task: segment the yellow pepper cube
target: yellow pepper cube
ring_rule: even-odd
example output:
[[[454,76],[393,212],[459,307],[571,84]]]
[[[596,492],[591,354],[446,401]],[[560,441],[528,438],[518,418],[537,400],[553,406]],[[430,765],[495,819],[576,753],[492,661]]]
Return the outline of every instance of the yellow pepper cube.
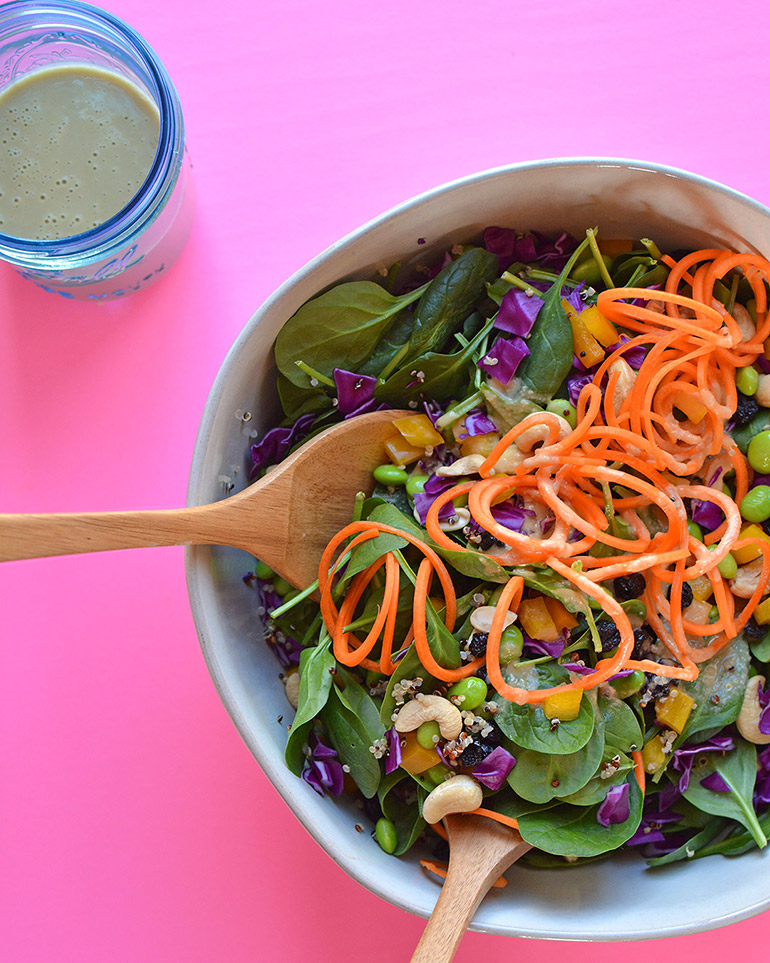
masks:
[[[732,554],[738,564],[743,565],[759,557],[762,553],[760,548],[755,545],[749,545],[736,549],[732,549]],[[751,524],[744,527],[741,532],[740,538],[755,538],[770,542],[770,538],[758,524]]]
[[[442,435],[435,429],[429,417],[425,413],[394,420],[392,424],[409,444],[423,449],[427,447],[435,447],[442,444],[444,440]]]
[[[561,722],[573,721],[579,714],[583,691],[570,689],[547,696],[542,705],[543,711],[548,719],[557,719]]]
[[[501,439],[499,433],[495,432],[468,437],[461,442],[461,452],[463,456],[474,454],[480,454],[486,458],[490,454],[497,443]]]
[[[694,599],[690,606],[685,610],[684,617],[690,621],[699,624],[704,625],[708,624],[710,620],[711,604],[705,600]]]
[[[763,625],[770,623],[770,596],[758,605],[754,612],[754,618],[758,624]]]
[[[616,328],[605,316],[597,306],[588,306],[579,313],[578,317],[588,331],[602,346],[606,348],[617,343],[618,339],[618,333]]]
[[[699,424],[705,416],[708,410],[704,404],[694,396],[683,391],[675,392],[673,399],[673,405],[679,410],[694,424]]]
[[[549,597],[544,597],[546,607],[551,618],[559,631],[575,628],[578,624],[578,621],[573,614],[568,611],[563,604],[556,599]]]
[[[705,574],[694,579],[689,582],[693,595],[693,599],[704,601],[710,598],[713,593],[713,587],[710,579]]]
[[[420,448],[416,448],[406,442],[402,435],[396,434],[385,440],[384,445],[386,451],[393,464],[400,468],[417,461],[424,456],[424,449]]]
[[[522,600],[519,606],[518,615],[522,629],[533,639],[544,641],[554,641],[559,638],[561,634],[554,622],[548,610],[545,600],[541,595],[533,598]]]
[[[402,742],[402,756],[401,767],[411,774],[418,775],[434,767],[440,761],[435,749],[427,749],[420,745],[415,732],[411,732],[401,736]]]
[[[664,738],[662,733],[657,733],[645,744],[642,750],[642,760],[645,772],[653,774],[663,768],[667,760],[667,753],[664,752]]]
[[[695,705],[695,701],[686,693],[682,689],[672,688],[666,698],[658,699],[655,704],[656,712],[656,718],[659,724],[673,730],[678,734],[681,734]]]
[[[561,302],[572,327],[574,352],[580,360],[587,368],[600,363],[605,357],[605,351],[596,339],[588,330],[578,314],[565,298]]]

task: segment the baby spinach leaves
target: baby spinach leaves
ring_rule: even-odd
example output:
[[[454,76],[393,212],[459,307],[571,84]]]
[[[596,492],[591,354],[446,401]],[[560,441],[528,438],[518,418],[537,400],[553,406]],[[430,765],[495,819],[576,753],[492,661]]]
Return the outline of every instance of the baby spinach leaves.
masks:
[[[278,369],[292,384],[306,388],[310,383],[308,376],[297,367],[296,362],[301,361],[330,378],[335,367],[355,371],[372,353],[379,339],[384,335],[399,313],[421,296],[425,288],[419,288],[399,297],[393,296],[378,284],[368,281],[355,281],[341,284],[307,302],[289,320],[280,331],[275,341],[275,356]]]
[[[421,786],[415,783],[403,769],[399,768],[383,778],[378,791],[378,799],[384,816],[392,821],[396,829],[397,843],[393,855],[398,856],[409,850],[416,841],[426,824],[421,815],[422,802],[427,794]],[[414,802],[410,802],[410,795],[414,798]]]
[[[384,730],[375,704],[361,686],[346,685],[342,693],[333,686],[328,699],[319,716],[333,747],[337,752],[341,762],[349,766],[351,776],[365,797],[370,798],[376,793],[381,774],[379,763],[369,750],[375,739],[383,738]],[[370,708],[366,703],[367,699],[372,703]]]
[[[684,691],[694,699],[696,704],[690,715],[681,740],[692,742],[695,735],[710,729],[717,730],[735,721],[739,713],[748,676],[750,660],[748,645],[742,637],[737,637],[700,667],[698,679],[683,685]]]
[[[328,636],[314,648],[305,649],[300,656],[300,686],[297,711],[290,731],[285,753],[287,766],[296,775],[300,775],[304,762],[303,749],[315,719],[326,704],[332,685],[336,661],[330,650],[331,641]]]
[[[524,749],[516,752],[517,763],[508,777],[508,783],[517,795],[532,802],[543,803],[575,792],[580,789],[591,779],[601,760],[604,746],[603,725],[597,725],[585,746],[573,753],[561,754],[550,752],[540,752]]]

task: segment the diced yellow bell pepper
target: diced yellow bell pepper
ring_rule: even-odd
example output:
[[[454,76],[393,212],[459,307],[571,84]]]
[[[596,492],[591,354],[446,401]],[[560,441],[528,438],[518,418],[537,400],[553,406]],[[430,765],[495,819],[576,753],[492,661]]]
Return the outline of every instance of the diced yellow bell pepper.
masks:
[[[690,581],[690,585],[694,599],[704,601],[710,598],[713,593],[713,587],[709,578],[704,574]]]
[[[558,718],[561,723],[574,720],[579,714],[583,692],[577,688],[555,693],[546,697],[542,704],[543,711],[548,719]]]
[[[755,545],[749,545],[736,549],[732,549],[731,552],[736,561],[740,565],[744,565],[753,560],[759,557],[762,553],[761,549]],[[770,542],[770,538],[758,524],[749,524],[742,529],[740,538],[758,538]]]
[[[544,599],[546,607],[556,627],[560,632],[566,629],[572,629],[578,625],[578,621],[572,613],[568,612],[564,605],[556,599],[546,596]]]
[[[672,688],[666,697],[656,700],[655,706],[656,712],[656,718],[659,724],[673,730],[678,734],[682,733],[695,703],[693,699],[681,689]]]
[[[618,339],[618,333],[616,328],[605,316],[596,305],[586,307],[580,312],[578,316],[580,320],[589,332],[602,346],[606,348],[617,343]]]
[[[532,638],[544,641],[554,641],[559,638],[561,634],[554,622],[548,610],[545,600],[541,595],[533,598],[522,600],[519,605],[518,612],[519,621],[524,632]]]
[[[674,393],[673,401],[673,405],[678,409],[694,424],[699,424],[706,415],[708,410],[704,404],[693,395],[682,391]]]
[[[444,440],[442,435],[435,429],[429,417],[424,413],[394,420],[393,425],[408,443],[416,447],[424,448],[429,447],[435,447],[442,444]]]
[[[596,339],[588,330],[578,314],[566,299],[562,299],[561,303],[572,326],[574,353],[587,368],[600,363],[605,357],[605,351]]]
[[[474,454],[481,454],[486,458],[500,439],[499,433],[495,432],[491,432],[486,434],[471,436],[463,440],[461,444],[461,452],[463,456]]]
[[[417,448],[407,443],[401,434],[396,434],[385,439],[384,446],[389,457],[393,464],[400,468],[404,468],[407,465],[415,462],[424,456],[425,453],[424,448]]]
[[[767,625],[770,621],[770,597],[768,597],[756,607],[753,616],[756,622],[761,625]]]
[[[403,742],[401,767],[411,774],[418,775],[436,766],[439,759],[434,749],[427,749],[420,745],[415,732],[411,732],[401,736]]]
[[[642,758],[644,769],[646,773],[655,773],[664,767],[667,760],[667,754],[663,752],[664,740],[662,733],[656,733],[644,746],[642,750]]]
[[[710,620],[711,604],[706,601],[698,599],[694,599],[690,606],[685,610],[684,617],[690,621],[699,624],[706,625]]]

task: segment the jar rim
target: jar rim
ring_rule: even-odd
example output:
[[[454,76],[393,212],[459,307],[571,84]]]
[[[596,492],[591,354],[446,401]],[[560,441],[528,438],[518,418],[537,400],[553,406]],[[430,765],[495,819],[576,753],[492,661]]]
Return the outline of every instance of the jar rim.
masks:
[[[65,33],[87,28],[107,34],[112,41],[119,41],[124,52],[136,59],[147,74],[146,78],[160,115],[159,138],[153,162],[142,185],[126,204],[101,224],[80,233],[53,239],[29,239],[0,233],[0,257],[21,267],[44,261],[49,268],[62,268],[73,258],[99,259],[122,246],[157,215],[174,188],[181,167],[184,144],[184,124],[178,96],[168,73],[153,49],[140,34],[118,17],[102,9],[80,0],[11,0],[0,7],[0,39],[9,26],[24,24],[49,29],[54,25]]]

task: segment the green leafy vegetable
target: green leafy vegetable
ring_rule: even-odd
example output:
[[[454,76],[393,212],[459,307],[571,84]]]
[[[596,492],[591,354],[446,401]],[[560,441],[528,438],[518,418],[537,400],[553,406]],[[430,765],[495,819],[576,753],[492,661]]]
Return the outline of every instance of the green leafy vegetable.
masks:
[[[539,752],[523,749],[516,752],[517,762],[508,777],[508,783],[517,795],[532,802],[545,803],[555,798],[560,798],[581,789],[592,777],[602,758],[604,743],[603,725],[597,725],[585,746],[573,753],[561,754]]]
[[[319,715],[333,748],[337,751],[340,761],[350,767],[350,773],[356,784],[365,797],[370,798],[376,793],[381,775],[379,763],[369,750],[374,738],[365,720],[349,708],[337,692],[336,687],[332,687],[328,700]]]
[[[701,666],[698,678],[683,685],[684,691],[694,699],[695,703],[679,742],[688,741],[692,742],[695,735],[711,728],[721,728],[735,721],[739,713],[748,676],[750,660],[748,645],[742,637],[737,637]]]
[[[300,685],[297,711],[289,735],[285,752],[287,766],[296,775],[300,775],[304,762],[303,749],[315,719],[326,704],[332,685],[336,661],[330,650],[331,639],[327,636],[325,641],[320,642],[316,647],[304,650],[300,656]]]

